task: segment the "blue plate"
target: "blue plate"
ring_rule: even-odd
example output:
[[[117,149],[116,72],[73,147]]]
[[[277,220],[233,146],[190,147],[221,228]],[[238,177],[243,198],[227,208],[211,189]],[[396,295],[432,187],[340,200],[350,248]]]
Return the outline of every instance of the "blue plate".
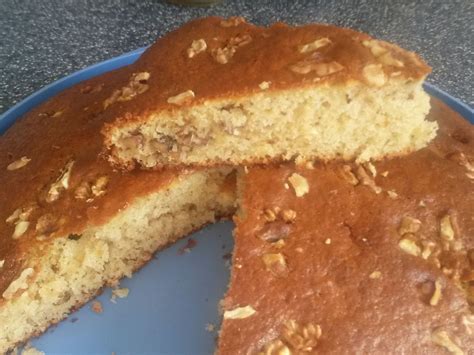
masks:
[[[225,292],[229,278],[229,256],[233,246],[232,231],[233,225],[229,222],[221,222],[206,228],[162,251],[130,279],[122,280],[121,287],[129,288],[131,294],[126,298],[116,300],[117,304],[110,302],[111,290],[107,289],[97,299],[103,304],[103,314],[96,314],[91,309],[90,303],[38,338],[32,341],[32,345],[48,354],[135,354],[210,354],[214,352],[220,319],[218,312],[218,304]],[[43,88],[10,109],[0,116],[0,133],[4,132],[19,117],[48,98],[81,81],[132,63],[143,53],[145,47],[100,63],[79,71]],[[474,111],[468,106],[430,84],[425,84],[425,88],[429,94],[442,100],[472,123],[474,123]],[[191,238],[198,243],[188,252],[183,251]]]

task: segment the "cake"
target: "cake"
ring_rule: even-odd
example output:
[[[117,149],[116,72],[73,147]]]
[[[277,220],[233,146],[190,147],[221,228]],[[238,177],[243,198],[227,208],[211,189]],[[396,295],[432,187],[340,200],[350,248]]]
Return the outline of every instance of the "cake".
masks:
[[[328,160],[335,159],[366,161],[405,154],[424,147],[435,135],[437,124],[424,120],[429,108],[429,96],[423,91],[422,84],[430,69],[417,55],[359,32],[327,25],[314,24],[297,27],[277,23],[267,28],[249,24],[241,17],[226,19],[212,17],[193,21],[159,39],[133,66],[132,75],[122,81],[122,87],[111,93],[104,105],[109,119],[104,127],[105,142],[111,163],[124,168],[133,168],[137,163],[146,168],[160,168],[166,166],[264,163],[295,158]]]
[[[437,138],[427,147],[408,156],[381,161],[374,164],[317,163],[312,166],[281,165],[252,167],[239,173],[238,186],[239,210],[236,217],[235,244],[230,288],[222,304],[224,312],[218,354],[300,354],[307,353],[330,354],[370,353],[385,354],[470,354],[474,349],[474,221],[472,212],[474,207],[474,128],[439,101],[435,101],[429,118],[438,120],[440,131]]]
[[[134,171],[126,173],[114,170],[100,155],[102,149],[103,103],[119,81],[132,74],[127,67],[92,79],[69,89],[31,111],[10,128],[0,139],[0,229],[0,355],[31,337],[40,334],[50,325],[59,321],[93,297],[105,286],[116,285],[122,277],[129,276],[147,261],[155,251],[217,219],[231,215],[233,211],[235,178],[230,168],[194,169],[170,169],[157,172]]]

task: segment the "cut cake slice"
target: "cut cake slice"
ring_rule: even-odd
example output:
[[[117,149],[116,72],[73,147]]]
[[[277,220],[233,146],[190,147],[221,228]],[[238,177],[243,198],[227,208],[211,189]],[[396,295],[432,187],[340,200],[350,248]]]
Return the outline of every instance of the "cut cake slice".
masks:
[[[129,276],[149,259],[155,251],[221,217],[230,216],[233,211],[233,179],[230,169],[188,170],[169,170],[158,172],[137,171],[128,173],[114,171],[105,159],[98,157],[103,147],[101,134],[103,102],[118,80],[130,76],[129,68],[125,68],[88,81],[69,89],[30,112],[0,138],[0,228],[0,353],[4,353],[26,339],[41,333],[50,325],[56,323],[97,294],[104,286],[116,284],[123,276]]]
[[[180,165],[248,164],[292,159],[297,156],[324,160],[339,159],[365,161],[412,152],[425,146],[435,135],[437,123],[425,121],[429,108],[429,98],[421,86],[430,69],[416,54],[358,32],[333,26],[316,24],[294,27],[279,23],[266,28],[249,24],[239,17],[227,19],[212,17],[193,21],[159,39],[133,66],[133,74],[123,81],[120,88],[110,92],[104,104],[108,118],[104,131],[106,145],[113,163],[130,169],[137,163],[146,168]]]
[[[224,319],[220,335],[218,353],[223,354],[398,354],[469,354],[474,348],[474,316],[471,311],[474,304],[474,221],[472,217],[474,202],[473,186],[474,128],[439,102],[435,102],[432,117],[438,119],[440,134],[428,147],[406,157],[382,161],[373,165],[317,164],[313,168],[288,165],[250,168],[239,175],[238,186],[239,211],[236,219],[235,244],[230,288],[223,303]]]

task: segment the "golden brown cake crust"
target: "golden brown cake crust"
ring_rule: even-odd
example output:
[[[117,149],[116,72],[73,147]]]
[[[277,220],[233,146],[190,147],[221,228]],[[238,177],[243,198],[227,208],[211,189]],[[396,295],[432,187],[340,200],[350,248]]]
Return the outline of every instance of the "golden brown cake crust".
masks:
[[[67,90],[31,111],[8,130],[0,139],[0,195],[0,263],[4,261],[2,268],[0,264],[0,305],[3,301],[2,294],[24,267],[26,255],[32,252],[41,254],[41,245],[49,242],[57,236],[79,233],[87,226],[102,224],[136,198],[166,186],[186,171],[171,170],[156,172],[135,171],[127,174],[112,169],[106,161],[99,156],[103,141],[100,131],[105,119],[101,114],[103,110],[103,102],[114,89],[133,72],[133,68],[124,68],[87,81]],[[19,208],[31,206],[35,206],[30,215],[24,218],[30,223],[24,234],[15,239],[13,237],[18,218],[7,224],[6,220]],[[51,188],[69,162],[73,162],[67,190],[59,183],[57,189]],[[25,166],[15,169],[23,156],[31,159]],[[39,217],[43,217],[44,228],[37,231],[36,227]],[[42,242],[36,239],[41,236]]]
[[[119,92],[115,95],[109,90],[110,100],[104,114],[110,124],[105,125],[106,146],[114,153],[110,135],[115,129],[147,119],[153,113],[164,110],[174,111],[185,105],[197,105],[211,99],[238,97],[262,91],[262,83],[271,83],[267,90],[277,90],[308,86],[345,84],[352,81],[368,82],[363,70],[366,66],[383,64],[385,75],[420,80],[430,72],[430,68],[415,54],[383,41],[375,41],[368,35],[348,29],[327,25],[317,24],[295,27],[278,22],[269,27],[260,27],[247,23],[241,17],[227,20],[217,17],[209,17],[192,21],[162,38],[149,48],[132,67],[130,73],[141,73],[142,83],[148,87],[133,88],[138,94],[128,97],[126,92]],[[190,90],[194,93],[194,99],[178,104],[167,100]],[[322,63],[336,63],[337,71],[330,75],[322,75],[317,65]],[[189,51],[194,41],[205,40],[206,50],[189,57]],[[312,43],[320,39],[318,51],[301,49],[304,45]],[[216,57],[223,52],[233,52],[225,63]],[[122,88],[128,85],[130,78],[123,81]]]
[[[372,177],[371,166],[364,166],[365,175],[354,166],[345,171],[342,164],[317,164],[313,170],[289,165],[249,168],[241,181],[241,215],[236,218],[236,240],[230,289],[223,303],[224,311],[249,306],[256,312],[242,319],[224,319],[219,345],[219,354],[252,354],[264,351],[271,355],[286,347],[294,352],[306,348],[307,352],[343,354],[357,351],[361,353],[447,353],[443,347],[435,344],[450,340],[467,354],[474,349],[473,316],[468,307],[473,306],[474,222],[472,215],[474,204],[472,164],[474,156],[474,128],[438,100],[433,100],[430,118],[438,121],[440,128],[439,136],[426,148],[405,157],[381,161],[375,165],[376,177]],[[310,190],[301,197],[296,196],[292,183],[296,183],[298,192],[305,193],[305,185],[289,178],[296,172],[305,178]],[[402,239],[410,240],[417,256],[411,255],[398,245]],[[410,217],[420,221],[407,219],[405,227],[401,228],[403,217]],[[285,217],[295,221],[284,223]],[[281,256],[269,258],[269,253]]]

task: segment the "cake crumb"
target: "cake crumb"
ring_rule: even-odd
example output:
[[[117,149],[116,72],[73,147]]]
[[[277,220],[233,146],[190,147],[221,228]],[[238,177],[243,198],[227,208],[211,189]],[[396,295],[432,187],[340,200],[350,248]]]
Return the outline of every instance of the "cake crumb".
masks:
[[[193,248],[197,245],[197,241],[191,238],[189,240],[188,238],[186,245],[183,247],[179,248],[178,253],[178,255],[182,255],[185,253],[190,253]]]
[[[27,344],[21,352],[21,355],[45,355],[45,353],[44,352],[39,350],[32,346],[30,345],[32,344]]]
[[[117,288],[112,290],[112,296],[110,300],[111,302],[116,303],[116,299],[119,298],[124,298],[128,297],[129,293],[129,289],[127,288]]]
[[[210,332],[214,332],[215,330],[215,325],[212,323],[207,323],[205,327],[206,331]]]
[[[103,312],[103,308],[101,302],[98,301],[94,301],[91,306],[92,311],[98,314],[101,314]]]

